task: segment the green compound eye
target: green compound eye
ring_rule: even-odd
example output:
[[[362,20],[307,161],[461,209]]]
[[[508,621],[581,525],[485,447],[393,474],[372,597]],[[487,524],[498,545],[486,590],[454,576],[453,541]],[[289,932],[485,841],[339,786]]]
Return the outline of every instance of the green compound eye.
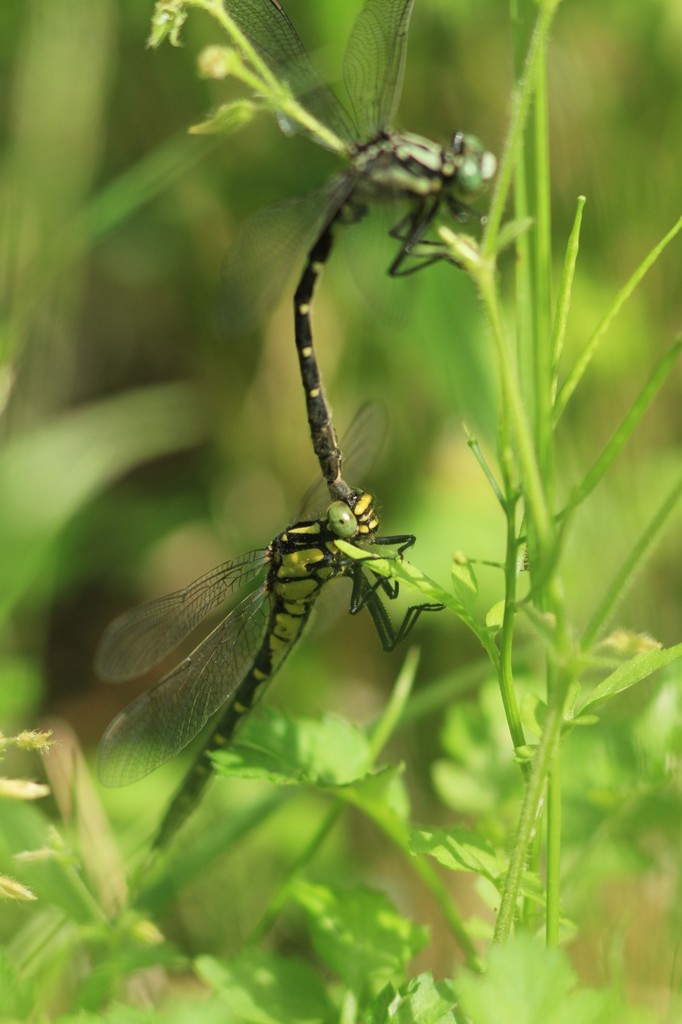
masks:
[[[484,182],[478,160],[474,156],[469,156],[464,159],[457,172],[457,182],[462,191],[467,192],[474,192],[479,190]]]
[[[335,501],[329,507],[327,514],[327,525],[331,532],[341,539],[348,539],[354,536],[357,531],[357,520],[355,516],[346,504],[342,501]]]
[[[463,193],[473,193],[478,191],[494,176],[496,169],[496,160],[493,154],[485,150],[479,139],[472,135],[457,136],[455,143],[455,152],[461,159],[456,175],[457,184]]]

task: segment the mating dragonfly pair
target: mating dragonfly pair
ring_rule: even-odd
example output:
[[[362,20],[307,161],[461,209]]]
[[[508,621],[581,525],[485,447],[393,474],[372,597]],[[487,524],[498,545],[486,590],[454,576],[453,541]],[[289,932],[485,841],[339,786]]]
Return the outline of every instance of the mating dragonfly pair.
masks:
[[[359,221],[372,201],[397,198],[407,201],[408,212],[389,233],[401,243],[389,274],[407,274],[446,257],[443,248],[425,236],[442,208],[461,221],[472,215],[466,200],[475,196],[494,174],[495,161],[475,137],[457,132],[448,147],[390,129],[401,88],[408,26],[414,0],[367,0],[354,24],[344,59],[343,77],[353,113],[352,118],[319,76],[279,0],[227,0],[225,8],[271,70],[286,83],[305,108],[336,134],[349,158],[347,169],[316,193],[268,210],[247,222],[226,264],[226,306],[235,322],[249,285],[258,281],[258,294],[249,294],[248,305],[263,311],[274,299],[293,260],[308,251],[294,299],[295,340],[312,442],[331,500],[325,515],[305,516],[276,537],[268,547],[225,563],[176,593],[141,606],[115,621],[104,635],[96,665],[103,678],[120,681],[146,673],[182,642],[208,615],[249,586],[254,588],[178,666],[121,712],[106,730],[99,752],[99,774],[105,785],[124,785],[143,777],[184,748],[225,704],[225,710],[161,823],[153,845],[165,845],[189,812],[210,774],[205,750],[225,744],[300,637],[323,587],[340,576],[352,580],[350,613],[369,609],[384,649],[390,650],[408,633],[421,612],[442,607],[428,604],[410,607],[398,628],[394,627],[381,598],[396,598],[398,586],[371,570],[371,560],[350,560],[335,543],[349,540],[365,551],[389,548],[397,558],[415,542],[413,535],[381,536],[373,495],[347,483],[353,459],[343,462],[314,351],[310,313],[316,282],[331,252],[336,225]],[[365,411],[356,422],[346,451],[368,441],[370,413]],[[293,126],[281,118],[285,131]]]

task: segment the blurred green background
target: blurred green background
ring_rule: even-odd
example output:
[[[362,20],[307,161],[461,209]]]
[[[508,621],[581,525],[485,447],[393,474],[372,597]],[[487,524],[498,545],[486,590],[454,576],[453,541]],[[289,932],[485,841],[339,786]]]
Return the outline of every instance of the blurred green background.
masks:
[[[3,453],[0,468],[3,601],[0,724],[4,730],[33,724],[43,711],[66,716],[91,752],[107,723],[139,688],[99,684],[92,670],[93,651],[108,620],[136,602],[174,589],[232,555],[265,544],[289,522],[315,471],[293,351],[290,288],[269,323],[240,338],[220,329],[217,313],[222,259],[238,227],[252,211],[321,185],[339,164],[304,138],[284,138],[266,117],[227,139],[187,135],[234,86],[198,80],[194,62],[203,45],[222,40],[208,17],[192,13],[179,48],[144,49],[152,4],[131,0],[25,0],[0,7],[0,65],[2,104],[1,232]],[[379,398],[390,416],[390,438],[368,483],[380,494],[386,532],[415,532],[414,562],[446,585],[452,551],[491,561],[503,557],[504,520],[465,442],[464,421],[494,462],[497,382],[482,314],[469,279],[448,266],[396,282],[384,276],[393,251],[380,215],[346,233],[318,291],[314,326],[326,387],[342,430],[365,399]],[[567,344],[567,365],[601,318],[618,287],[681,213],[682,12],[677,0],[632,4],[566,0],[555,22],[549,81],[556,281],[578,193],[588,196]],[[418,0],[412,20],[405,85],[397,126],[443,141],[456,129],[474,132],[499,154],[511,103],[512,65],[507,5],[495,0]],[[681,381],[677,373],[577,524],[567,551],[564,574],[577,628],[587,620],[608,577],[679,470]],[[614,326],[564,419],[558,439],[563,497],[596,455],[680,326],[680,245],[663,255]],[[281,673],[272,700],[302,714],[331,709],[363,722],[380,710],[405,652],[383,655],[367,615],[313,631]],[[665,644],[680,640],[680,530],[674,528],[624,605],[617,625],[650,632]],[[420,620],[413,639],[424,646],[418,689],[442,679],[472,700],[482,679],[479,650],[461,626],[442,615]],[[325,73],[338,80],[343,47],[361,0],[333,3],[290,0],[286,8]],[[435,815],[429,763],[440,753],[442,711],[424,716],[400,737],[418,817]],[[173,765],[141,786],[105,796],[131,847],[150,831],[149,806],[160,807],[182,766]],[[624,907],[610,890],[603,917],[584,907],[586,935],[577,956],[589,981],[599,980],[602,966],[590,953]],[[181,925],[190,946],[221,945],[220,921],[212,920],[209,894]],[[648,926],[667,943],[666,903],[677,898],[679,839],[665,840],[674,867],[650,875],[668,893]],[[346,839],[351,850],[373,849],[369,879],[384,884],[394,870],[378,838],[360,835]],[[483,611],[502,596],[499,571],[480,569]],[[658,984],[658,965],[636,954],[641,986]],[[513,256],[502,257],[502,289],[513,299]],[[623,867],[628,913],[637,914],[637,890]],[[272,850],[258,847],[257,862],[267,878]],[[592,828],[578,816],[576,843]]]

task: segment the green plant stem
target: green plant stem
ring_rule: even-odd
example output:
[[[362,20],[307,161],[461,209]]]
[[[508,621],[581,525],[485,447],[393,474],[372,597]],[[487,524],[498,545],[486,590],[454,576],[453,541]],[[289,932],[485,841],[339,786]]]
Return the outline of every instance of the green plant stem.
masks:
[[[509,432],[515,446],[523,484],[527,515],[533,519],[538,540],[544,549],[548,549],[551,535],[551,521],[545,501],[541,477],[534,450],[518,382],[510,357],[502,321],[492,268],[486,266],[479,268],[476,274],[479,290],[489,319],[497,354],[503,403],[509,419]]]
[[[553,396],[554,366],[550,330],[550,235],[549,168],[545,73],[548,33],[557,5],[556,0],[547,0],[541,7],[528,44],[526,62],[517,87],[515,104],[481,247],[481,264],[472,268],[485,307],[495,343],[501,388],[500,453],[507,495],[511,495],[514,474],[506,444],[511,444],[520,476],[531,555],[531,566],[538,609],[554,617],[556,638],[562,638],[556,656],[559,665],[568,654],[560,590],[546,570],[555,549],[555,528],[550,511],[553,503],[553,440],[551,411]],[[528,780],[527,789],[495,932],[495,941],[504,941],[511,929],[520,886],[546,781],[556,757],[561,719],[557,692],[550,693],[550,677],[554,669],[548,662],[548,705],[552,708]],[[517,358],[533,413],[529,422],[516,369],[505,334],[494,281],[494,260],[503,212],[513,177],[516,183],[515,214],[517,218],[533,213],[537,224],[533,243],[522,234],[517,241]],[[515,604],[517,540],[508,508],[505,612],[503,620],[500,681],[507,717],[513,683],[511,658]],[[517,55],[527,39],[531,4],[519,3],[514,35]],[[526,162],[523,157],[524,131],[533,99],[535,103],[531,158]],[[553,833],[553,849],[557,854],[559,832]],[[535,198],[532,211],[529,204],[530,187]]]
[[[517,501],[512,499],[507,501],[506,518],[505,603],[500,638],[500,659],[498,676],[501,696],[511,738],[515,749],[526,744],[514,686],[512,655],[513,651],[514,627],[516,612],[517,553],[518,549],[515,513]],[[522,768],[524,776],[528,774],[528,763],[524,762]]]
[[[188,5],[204,10],[218,22],[259,76],[267,94],[268,101],[290,119],[297,122],[304,130],[317,137],[322,145],[336,152],[345,152],[345,145],[329,128],[321,123],[303,106],[297,102],[288,89],[269,69],[249,40],[241,31],[229,14],[222,0],[187,0]]]
[[[411,853],[408,837],[402,822],[395,817],[381,816],[377,815],[372,818],[375,823],[406,857],[407,862],[431,893],[451,931],[465,955],[467,966],[479,972],[482,968],[481,960],[461,918],[456,910],[449,892],[434,869],[425,857],[415,856]]]
[[[548,780],[546,825],[547,829],[546,844],[546,942],[549,947],[557,947],[559,938],[560,900],[560,885],[562,800],[561,785],[561,749],[558,743],[552,757]]]
[[[358,1007],[358,1000],[356,994],[350,989],[346,989],[344,993],[339,1021],[339,1024],[353,1024],[357,1021]]]
[[[420,659],[420,649],[412,646],[408,651],[387,703],[376,723],[370,728],[369,743],[371,765],[375,763],[387,743],[404,717],[404,712],[409,700],[413,687]]]
[[[546,504],[551,508],[553,503],[552,382],[553,375],[550,304],[551,300],[550,276],[552,263],[551,250],[551,223],[549,185],[550,181],[548,126],[546,85],[546,50],[541,48],[535,71],[534,109],[532,122],[533,158],[533,188],[534,204],[529,209],[535,219],[535,229],[530,236],[534,259],[533,274],[534,318],[532,338],[533,352],[533,424],[536,454],[545,485]]]
[[[538,62],[546,48],[548,35],[554,13],[559,0],[551,0],[542,4],[528,49],[524,73],[517,87],[513,112],[501,157],[481,245],[481,255],[484,262],[493,261],[497,250],[497,241],[518,158],[525,125],[532,99]]]
[[[556,395],[559,361],[562,354],[570,306],[575,269],[578,253],[583,210],[586,200],[584,196],[579,196],[577,200],[576,213],[567,244],[552,333],[551,347],[552,369],[552,397],[554,402]]]
[[[339,798],[323,819],[310,840],[295,860],[291,863],[281,884],[269,901],[260,918],[246,940],[246,945],[257,945],[268,934],[287,902],[291,885],[314,859],[323,843],[333,829],[345,810],[345,803]]]
[[[503,888],[493,939],[493,943],[500,944],[506,940],[511,932],[528,851],[536,825],[547,778],[553,761],[559,738],[562,719],[560,706],[553,706],[549,708],[540,742],[536,750],[513,844],[508,871]]]

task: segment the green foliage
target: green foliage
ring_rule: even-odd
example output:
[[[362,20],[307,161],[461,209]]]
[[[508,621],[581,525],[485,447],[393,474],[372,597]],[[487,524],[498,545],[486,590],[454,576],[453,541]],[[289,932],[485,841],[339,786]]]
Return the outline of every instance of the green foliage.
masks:
[[[421,1024],[457,1024],[462,1021],[461,1015],[456,1015],[456,997],[453,985],[446,980],[435,983],[430,974],[421,974],[397,990],[391,986],[386,987],[368,1011],[367,1019],[368,1024],[387,1024],[394,1021],[400,1024],[410,1024],[415,1021]]]
[[[5,71],[10,136],[3,168],[0,507],[2,720],[3,777],[0,781],[0,1021],[88,1024],[364,1022],[368,1024],[541,1024],[672,1021],[682,1014],[676,958],[679,915],[680,726],[679,541],[672,528],[682,488],[678,446],[679,165],[680,28],[673,4],[592,6],[573,0],[503,5],[420,0],[415,6],[402,123],[440,138],[453,126],[475,131],[498,153],[499,167],[483,225],[443,226],[440,245],[456,262],[390,285],[386,302],[371,288],[387,260],[358,225],[357,275],[369,281],[369,302],[332,260],[315,313],[326,383],[342,422],[373,391],[389,406],[395,435],[378,484],[386,524],[418,535],[413,564],[339,542],[350,558],[366,558],[410,598],[444,604],[444,613],[419,621],[422,666],[412,651],[395,672],[360,620],[309,637],[281,675],[286,714],[265,708],[247,720],[234,747],[215,753],[216,789],[170,850],[150,861],[146,844],[173,788],[170,772],[106,799],[114,836],[84,767],[64,736],[44,756],[54,798],[30,778],[46,738],[18,732],[54,688],[90,745],[125,698],[119,692],[84,706],[94,644],[107,619],[141,595],[168,591],[230,554],[267,542],[291,516],[292,497],[312,472],[286,311],[258,341],[215,338],[220,258],[245,211],[321,185],[330,168],[305,138],[280,138],[277,122],[340,152],[340,142],[269,72],[219,0],[159,0],[145,52],[146,12],[136,0],[28,1],[2,12]],[[347,35],[358,7],[281,0],[315,50]],[[509,24],[513,35],[513,81],[506,77]]]
[[[578,1020],[587,1024],[607,1024],[616,1020],[647,1021],[647,1015],[629,1011],[618,998],[608,994],[577,988],[575,975],[564,953],[558,950],[546,949],[526,935],[519,935],[510,940],[504,947],[496,947],[491,952],[486,975],[462,974],[458,987],[463,1009],[468,1018],[480,1024],[496,1024],[500,1019],[500,1006],[504,1007],[505,1018],[522,1024],[566,1024]]]
[[[260,951],[246,950],[227,965],[208,957],[199,957],[196,966],[198,973],[219,995],[231,1019],[242,1021],[246,1024],[274,1024],[285,1020],[297,1024],[332,1021],[333,1009],[323,985],[313,970],[304,962]]]
[[[405,971],[410,961],[429,942],[427,929],[417,926],[398,913],[384,894],[360,887],[347,891],[313,884],[300,880],[292,888],[292,898],[305,910],[314,947],[321,960],[338,975],[348,989],[360,997],[365,996],[367,989],[375,989]]]

